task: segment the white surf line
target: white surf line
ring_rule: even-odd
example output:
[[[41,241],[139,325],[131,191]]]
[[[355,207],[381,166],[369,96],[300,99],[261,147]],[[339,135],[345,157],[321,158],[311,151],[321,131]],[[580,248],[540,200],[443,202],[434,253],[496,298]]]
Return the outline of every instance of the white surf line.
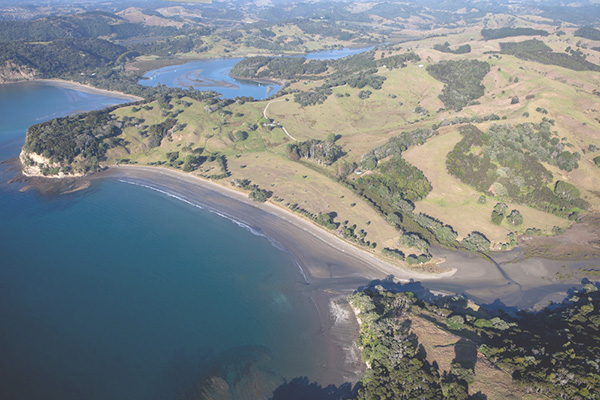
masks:
[[[269,119],[267,116],[266,112],[268,108],[271,103],[285,101],[283,100],[274,100],[276,101],[272,101],[268,102],[264,110],[263,111],[263,115],[265,119]],[[280,126],[284,132],[288,137],[294,141],[299,141],[292,136],[292,134],[291,136],[284,126],[280,124]]]
[[[290,256],[299,270],[304,280],[304,283],[310,285],[311,283],[302,266],[292,252],[284,246],[278,241],[265,234],[259,230],[217,210],[207,206],[208,211],[230,221],[239,227],[247,230],[254,235],[265,239],[274,247]],[[172,193],[168,191],[162,190],[153,186],[125,179],[118,179],[119,182],[141,187],[155,191],[185,203],[189,205],[200,209],[205,210],[203,206]]]

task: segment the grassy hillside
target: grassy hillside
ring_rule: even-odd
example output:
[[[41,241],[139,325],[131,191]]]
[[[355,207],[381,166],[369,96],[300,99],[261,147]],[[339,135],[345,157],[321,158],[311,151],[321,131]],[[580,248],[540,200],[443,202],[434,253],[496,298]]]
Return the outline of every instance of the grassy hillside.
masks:
[[[332,230],[357,245],[391,261],[404,260],[434,268],[430,245],[485,250],[513,247],[518,235],[553,235],[561,232],[580,216],[600,209],[600,169],[593,160],[600,154],[599,72],[579,70],[568,63],[562,66],[548,65],[514,52],[505,55],[503,42],[522,43],[527,37],[511,37],[505,33],[540,33],[528,30],[513,30],[482,38],[482,24],[488,29],[502,28],[512,17],[497,15],[464,28],[444,28],[442,36],[433,35],[399,44],[391,44],[347,59],[327,63],[279,62],[275,59],[250,59],[243,68],[262,62],[252,76],[290,79],[286,88],[269,100],[248,102],[219,99],[210,93],[198,97],[197,92],[157,93],[145,103],[111,110],[110,124],[118,126],[119,135],[96,139],[103,143],[98,152],[100,165],[131,163],[169,167],[213,179],[288,208]],[[518,137],[508,159],[497,139],[466,147],[459,158],[485,161],[488,175],[479,177],[479,183],[449,168],[448,157],[464,139],[467,125],[483,134],[527,128],[528,123],[532,128],[528,138]],[[285,23],[262,28],[250,25],[240,36],[223,36],[212,44],[242,51],[250,34],[283,43],[306,34],[322,45],[328,43],[324,35],[339,44],[344,26],[322,27]],[[548,51],[598,64],[600,56],[589,50],[594,41],[578,37],[574,46],[576,28],[554,29],[541,18],[513,19],[518,26],[549,32],[537,41]],[[523,167],[519,157],[534,163],[546,179],[535,186],[526,182],[528,167]],[[553,209],[542,202],[565,195],[561,190],[573,184],[581,201],[565,200]],[[469,44],[470,53],[456,53],[434,50],[441,45],[456,48]],[[506,211],[500,218],[492,219],[497,206]],[[423,140],[410,139],[430,130]],[[472,80],[471,68],[479,74]]]

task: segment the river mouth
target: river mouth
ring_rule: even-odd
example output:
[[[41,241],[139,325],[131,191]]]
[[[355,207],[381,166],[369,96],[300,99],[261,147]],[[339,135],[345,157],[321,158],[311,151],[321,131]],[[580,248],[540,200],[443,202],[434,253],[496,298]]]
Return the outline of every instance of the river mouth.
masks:
[[[232,58],[230,59],[212,59],[202,60],[161,68],[147,72],[138,82],[142,85],[149,86],[154,86],[161,84],[171,87],[178,87],[185,88],[192,87],[199,90],[214,90],[219,93],[225,98],[246,97],[251,97],[258,100],[264,99],[278,92],[282,88],[281,84],[269,79],[250,80],[234,78],[230,74],[231,68],[243,58]],[[323,60],[330,60],[348,56],[371,50],[373,46],[358,48],[347,48],[314,52],[305,55],[306,59]],[[285,56],[289,57],[299,57],[297,56]]]

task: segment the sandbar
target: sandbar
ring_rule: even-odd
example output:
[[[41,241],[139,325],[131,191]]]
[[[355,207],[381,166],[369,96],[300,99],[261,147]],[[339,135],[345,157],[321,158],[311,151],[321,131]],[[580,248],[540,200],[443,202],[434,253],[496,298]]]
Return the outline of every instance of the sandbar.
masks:
[[[84,84],[78,82],[59,79],[33,79],[31,80],[25,80],[13,82],[7,82],[2,84],[14,84],[26,82],[34,82],[53,85],[59,87],[83,92],[108,96],[120,98],[131,101],[139,101],[144,100],[144,98],[120,92],[97,88],[90,85]]]

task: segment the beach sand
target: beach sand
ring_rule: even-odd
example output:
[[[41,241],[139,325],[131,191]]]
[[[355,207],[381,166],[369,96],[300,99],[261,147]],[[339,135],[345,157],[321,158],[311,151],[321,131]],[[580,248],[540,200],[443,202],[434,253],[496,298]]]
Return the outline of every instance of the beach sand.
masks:
[[[355,344],[358,336],[359,326],[345,299],[358,288],[378,279],[385,279],[389,274],[405,281],[412,279],[434,279],[435,275],[413,272],[385,263],[372,255],[355,247],[309,222],[273,204],[251,202],[245,194],[207,180],[185,173],[158,167],[128,166],[117,166],[93,175],[93,179],[116,179],[149,187],[173,195],[245,225],[256,233],[268,237],[276,247],[283,249],[296,261],[302,277],[303,288],[314,304],[321,323],[321,331],[327,343],[326,363],[319,376],[319,383],[323,385],[333,384],[338,385],[348,382],[355,383],[363,376],[364,367]],[[450,271],[445,276],[454,273]]]
[[[405,290],[451,294],[466,294],[480,304],[490,304],[506,308],[514,307],[527,308],[546,303],[550,300],[560,301],[578,281],[570,280],[558,282],[548,278],[554,276],[566,262],[538,259],[520,259],[518,251],[500,254],[496,263],[477,254],[433,248],[434,255],[446,259],[444,265],[450,270],[441,274],[426,274],[386,263],[368,252],[357,248],[308,221],[277,205],[268,203],[261,204],[250,201],[246,195],[226,186],[227,180],[217,183],[185,173],[164,168],[128,165],[109,168],[101,173],[93,175],[93,179],[116,179],[150,187],[198,205],[245,225],[255,232],[268,238],[276,246],[287,251],[296,262],[305,281],[306,292],[312,299],[321,322],[321,330],[328,344],[327,362],[320,376],[319,383],[324,385],[358,381],[364,372],[364,366],[355,347],[359,326],[345,298],[359,288],[374,282],[392,285],[394,281],[406,283]],[[579,267],[574,261],[571,268]]]
[[[103,89],[99,89],[89,85],[82,84],[77,82],[58,79],[35,79],[28,82],[35,82],[47,84],[63,88],[75,90],[83,92],[109,96],[120,98],[134,102],[144,100],[143,98],[136,96],[130,95],[120,92],[107,90]],[[6,84],[21,83],[25,81],[21,81],[17,82],[11,82]]]

